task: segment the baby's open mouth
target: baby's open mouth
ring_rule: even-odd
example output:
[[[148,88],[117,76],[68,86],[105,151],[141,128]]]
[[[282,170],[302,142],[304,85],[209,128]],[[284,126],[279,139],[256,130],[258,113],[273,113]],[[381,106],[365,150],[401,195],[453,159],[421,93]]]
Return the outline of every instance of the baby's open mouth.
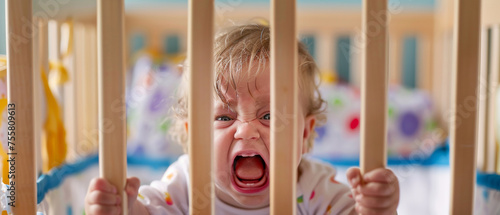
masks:
[[[251,153],[249,154],[242,154],[235,157],[233,161],[233,185],[237,191],[244,193],[253,193],[260,192],[268,186],[268,169],[266,163],[263,158],[259,155],[255,153]]]

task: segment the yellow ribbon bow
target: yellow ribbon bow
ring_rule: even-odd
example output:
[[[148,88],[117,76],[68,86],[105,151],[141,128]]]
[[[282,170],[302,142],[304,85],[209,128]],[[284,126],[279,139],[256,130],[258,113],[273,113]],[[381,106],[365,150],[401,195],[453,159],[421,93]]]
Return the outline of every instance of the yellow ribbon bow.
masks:
[[[0,56],[0,77],[2,80],[5,76],[6,78],[7,64],[7,60],[5,56]]]
[[[41,74],[41,78],[44,90],[46,100],[47,108],[47,117],[43,127],[44,127],[42,134],[42,148],[43,172],[45,173],[54,167],[61,165],[65,161],[66,157],[67,148],[66,139],[66,133],[63,122],[61,117],[61,113],[60,108],[55,98],[50,89],[45,71],[42,68]]]

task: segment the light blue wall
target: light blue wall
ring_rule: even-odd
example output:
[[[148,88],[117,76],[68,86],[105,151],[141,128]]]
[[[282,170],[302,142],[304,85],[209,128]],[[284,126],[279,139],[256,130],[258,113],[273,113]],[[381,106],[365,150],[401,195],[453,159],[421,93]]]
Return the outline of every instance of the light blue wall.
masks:
[[[418,44],[418,38],[415,36],[409,36],[404,39],[403,46],[403,52],[402,75],[402,82],[405,87],[412,89],[416,88],[417,79],[416,74],[417,68],[418,62],[417,64]]]
[[[163,52],[169,54],[178,54],[181,52],[180,47],[180,36],[176,34],[170,34],[166,36],[165,35],[163,46]]]
[[[316,43],[315,36],[313,35],[303,35],[301,38],[301,42],[305,45],[309,53],[313,58],[315,60],[317,60],[316,55]]]
[[[141,33],[137,32],[135,34],[134,32],[130,38],[130,46],[131,52],[129,53],[135,53],[141,50],[145,47],[145,35]]]
[[[6,31],[5,20],[5,0],[0,0],[0,55],[5,55],[6,53],[6,36],[5,29]]]
[[[351,61],[351,50],[350,52],[351,44],[351,37],[348,35],[344,35],[346,36],[341,36],[337,38],[336,39],[336,60],[335,58],[336,66],[335,70],[337,73],[339,82],[344,83],[350,83]]]

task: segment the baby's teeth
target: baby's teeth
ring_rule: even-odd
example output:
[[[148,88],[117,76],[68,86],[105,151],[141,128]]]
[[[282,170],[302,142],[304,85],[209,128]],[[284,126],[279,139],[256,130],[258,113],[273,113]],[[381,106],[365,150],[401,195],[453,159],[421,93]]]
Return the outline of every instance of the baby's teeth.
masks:
[[[252,157],[256,155],[257,154],[252,153],[254,154],[242,154],[239,156],[246,157]]]

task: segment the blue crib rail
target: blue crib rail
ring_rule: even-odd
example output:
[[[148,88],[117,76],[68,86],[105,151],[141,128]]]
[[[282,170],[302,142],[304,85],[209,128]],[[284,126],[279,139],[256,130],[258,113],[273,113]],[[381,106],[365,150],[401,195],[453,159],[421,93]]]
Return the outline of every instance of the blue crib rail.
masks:
[[[39,204],[44,198],[47,192],[60,186],[64,179],[72,175],[77,174],[85,170],[94,165],[98,164],[98,154],[83,158],[76,162],[71,164],[66,164],[56,168],[52,169],[48,174],[44,174],[40,175],[37,181],[37,204]],[[155,169],[166,168],[175,160],[171,158],[165,159],[152,159],[147,157],[128,155],[127,158],[127,164],[131,166],[146,166]]]
[[[431,155],[427,157],[421,156],[417,153],[413,156],[405,157],[389,157],[387,163],[389,166],[412,165],[433,166],[438,165],[445,166],[449,165],[449,145],[447,141],[445,143],[435,149]],[[331,164],[335,166],[359,166],[359,158],[347,159],[337,159],[333,158],[331,159],[322,159],[322,160]]]
[[[477,175],[477,185],[485,187],[490,189],[494,189],[500,191],[500,175],[478,172]]]

